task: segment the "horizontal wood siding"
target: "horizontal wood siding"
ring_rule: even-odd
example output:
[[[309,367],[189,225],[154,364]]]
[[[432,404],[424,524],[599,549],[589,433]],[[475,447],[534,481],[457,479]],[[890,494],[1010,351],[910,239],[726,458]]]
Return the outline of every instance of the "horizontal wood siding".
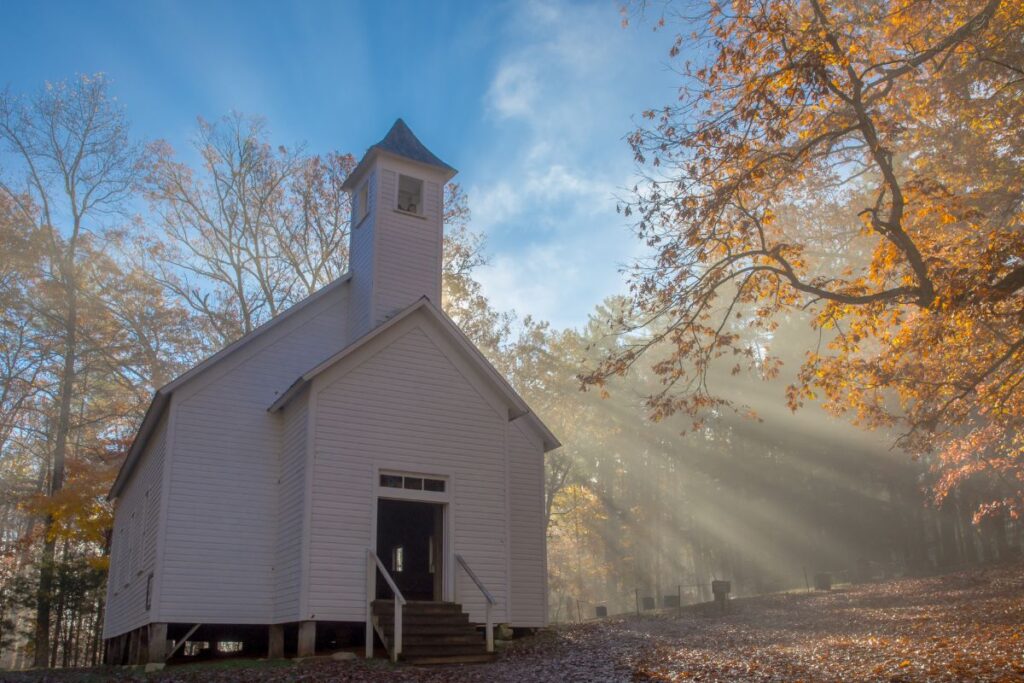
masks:
[[[423,188],[424,198],[423,217],[409,216],[393,210],[378,211],[377,218],[375,293],[375,320],[379,323],[394,313],[410,305],[422,296],[426,296],[439,305],[440,299],[442,222],[441,189],[439,183],[424,181]],[[380,200],[383,207],[394,209],[397,191],[398,173],[392,169],[381,170],[381,187]],[[423,176],[409,172],[417,178]]]
[[[511,574],[512,609],[511,624],[518,627],[534,627],[546,625],[547,584],[544,489],[544,459],[542,446],[527,434],[518,420],[509,427]]]
[[[307,423],[308,409],[305,395],[295,399],[284,412],[282,446],[279,480],[279,513],[276,543],[276,558],[274,568],[274,621],[280,623],[300,620],[299,609],[303,531],[307,449]]]
[[[280,587],[273,576],[279,548],[277,541],[282,442],[281,416],[266,412],[270,403],[304,372],[344,346],[348,285],[294,315],[255,340],[246,348],[178,389],[174,440],[160,610],[162,621],[196,623],[271,623]]]
[[[410,320],[404,321],[372,357],[343,362],[320,377],[312,388],[316,392],[315,443],[310,560],[310,619],[361,621],[365,615],[365,549],[371,545],[374,476],[377,467],[450,476],[453,496],[454,551],[462,554],[499,601],[495,619],[505,621],[507,563],[504,442],[506,420],[450,360],[452,348]],[[461,570],[458,593],[475,621],[483,621],[483,599]]]
[[[167,413],[151,436],[138,464],[125,486],[117,503],[110,559],[110,570],[107,588],[107,603],[104,626],[104,639],[133,630],[149,622],[149,612],[145,606],[148,577],[155,571],[156,552],[163,485],[163,471],[167,440]]]

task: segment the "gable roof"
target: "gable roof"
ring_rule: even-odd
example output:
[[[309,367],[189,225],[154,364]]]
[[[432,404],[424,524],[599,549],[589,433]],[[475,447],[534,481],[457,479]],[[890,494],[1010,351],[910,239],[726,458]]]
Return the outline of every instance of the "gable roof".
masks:
[[[227,358],[294,315],[347,283],[351,278],[351,273],[346,273],[261,325],[252,331],[213,354],[156,391],[131,445],[127,456],[107,496],[108,501],[119,495],[139,460],[149,438],[157,426],[175,389]]]
[[[541,436],[545,452],[558,448],[561,444],[555,436],[531,410],[525,401],[448,316],[424,296],[389,319],[302,375],[280,396],[267,408],[268,412],[276,412],[281,410],[319,375],[360,349],[371,343],[389,329],[418,312],[422,312],[433,319],[449,334],[456,346],[473,364],[514,410],[509,411],[509,421],[525,418]]]
[[[342,188],[346,190],[352,189],[376,156],[382,153],[388,154],[424,165],[445,170],[449,179],[457,173],[456,169],[444,162],[423,145],[403,120],[399,117],[395,122],[384,138],[369,148],[357,166],[345,181]]]

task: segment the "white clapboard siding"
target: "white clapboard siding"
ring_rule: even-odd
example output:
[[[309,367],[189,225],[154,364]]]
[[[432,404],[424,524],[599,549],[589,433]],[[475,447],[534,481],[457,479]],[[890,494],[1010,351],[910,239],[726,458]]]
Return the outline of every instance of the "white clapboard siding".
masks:
[[[282,439],[281,416],[266,412],[270,403],[307,369],[344,346],[348,286],[344,286],[286,320],[219,365],[212,367],[177,390],[174,396],[176,433],[171,463],[171,477],[160,594],[160,616],[163,621],[197,623],[269,623],[273,621],[277,588],[273,572],[278,555],[277,528]]]
[[[497,600],[494,620],[533,627],[546,623],[542,428],[529,415],[509,423],[510,406],[521,412],[523,403],[496,380],[430,305],[440,305],[443,237],[443,187],[453,170],[404,158],[400,146],[379,147],[355,177],[368,181],[368,214],[351,230],[349,274],[267,326],[221,352],[161,390],[162,419],[118,494],[105,636],[119,635],[150,622],[221,624],[266,624],[302,621],[362,621],[365,617],[366,548],[374,545],[376,474],[381,468],[447,477],[446,595],[450,598],[453,575],[457,597],[477,623],[484,620],[484,598],[451,555],[461,553]],[[397,211],[396,193],[400,173],[423,180],[422,215]],[[144,609],[148,574],[154,574],[152,609]],[[282,412],[267,411],[292,386]],[[320,365],[347,347],[332,364]]]
[[[104,638],[116,636],[148,623],[150,610],[146,609],[146,593],[150,575],[155,567],[163,483],[162,478],[167,440],[167,419],[165,415],[151,436],[141,461],[126,484],[117,504],[110,560],[110,570],[107,588],[107,605],[104,624]]]
[[[357,621],[365,617],[365,549],[372,546],[374,474],[379,467],[450,476],[454,518],[453,551],[462,554],[499,601],[494,619],[504,622],[507,589],[505,451],[506,417],[452,359],[455,347],[425,321],[425,314],[417,314],[399,324],[379,341],[380,349],[344,361],[316,379],[312,387],[315,437],[310,559],[309,619]],[[460,570],[458,593],[474,620],[483,621],[483,598]]]
[[[513,423],[509,430],[509,471],[511,555],[511,625],[519,627],[537,627],[547,625],[547,576],[544,507],[544,459],[542,446],[536,441],[536,436],[523,427],[520,420]]]
[[[299,620],[302,556],[307,449],[307,402],[303,399],[288,406],[283,415],[283,433],[279,480],[279,504],[274,571],[274,621],[280,623]]]
[[[379,198],[381,209],[376,216],[376,261],[374,279],[374,317],[378,323],[397,311],[406,307],[422,296],[427,296],[436,304],[440,304],[441,245],[443,233],[442,224],[441,184],[424,179],[423,186],[423,216],[412,216],[394,210],[399,172],[423,179],[424,174],[416,169],[385,169],[380,170],[381,186]]]

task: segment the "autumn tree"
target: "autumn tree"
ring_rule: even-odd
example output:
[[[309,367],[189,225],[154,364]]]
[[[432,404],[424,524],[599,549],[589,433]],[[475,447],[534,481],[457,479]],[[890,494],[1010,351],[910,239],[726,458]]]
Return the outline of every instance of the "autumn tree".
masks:
[[[41,388],[36,380],[42,366],[40,356],[45,354],[33,332],[29,311],[31,298],[34,255],[32,247],[31,225],[26,223],[9,198],[0,193],[0,252],[5,256],[0,265],[0,650],[14,641],[17,620],[14,615],[19,609],[20,578],[25,558],[22,540],[27,522],[19,506],[26,496],[36,493],[38,482],[30,457],[24,450],[16,447]]]
[[[145,225],[141,235],[161,284],[196,314],[213,348],[219,348],[245,334],[342,274],[347,266],[349,200],[341,185],[355,164],[348,154],[306,155],[301,147],[271,146],[264,119],[233,113],[212,123],[200,118],[192,144],[201,164],[197,169],[177,160],[170,145],[162,141],[150,145],[144,189],[161,235],[152,234]]]
[[[46,297],[37,300],[42,307],[34,313],[46,318],[54,337],[56,384],[54,388],[55,413],[49,428],[51,449],[48,495],[58,495],[64,484],[66,458],[71,441],[77,392],[82,389],[78,374],[83,348],[91,341],[82,335],[83,311],[90,304],[82,298],[82,243],[117,213],[132,191],[138,169],[137,148],[130,142],[123,113],[108,95],[103,77],[83,77],[67,83],[49,84],[35,97],[23,98],[6,91],[0,98],[0,140],[11,161],[9,178],[0,182],[0,190],[28,222],[36,225],[42,236],[44,253],[41,276],[45,279]],[[54,540],[50,532],[54,521],[48,516],[38,592],[35,665],[47,666],[53,574]]]
[[[172,296],[186,304],[202,324],[209,349],[217,349],[238,338],[347,272],[351,207],[349,194],[341,188],[357,161],[348,153],[309,154],[302,145],[289,147],[271,144],[269,128],[263,118],[233,113],[210,123],[200,118],[192,144],[202,164],[196,169],[177,159],[174,150],[164,141],[150,145],[144,189],[161,234],[153,234],[145,224],[140,232],[141,242],[160,282]],[[467,197],[456,183],[445,187],[444,216],[446,225],[443,278],[443,306],[480,346],[497,350],[509,330],[510,318],[491,309],[472,273],[486,262],[483,237],[469,229],[470,215]]]
[[[677,103],[643,113],[647,122],[629,137],[645,176],[623,208],[653,253],[632,271],[633,312],[647,332],[608,356],[584,381],[598,385],[647,357],[663,384],[647,401],[653,416],[714,414],[729,404],[706,380],[717,364],[774,378],[780,367],[770,350],[780,324],[806,319],[810,326],[798,375],[787,393],[794,410],[810,400],[867,428],[891,428],[907,451],[932,463],[937,501],[968,481],[984,490],[978,513],[1002,511],[1016,518],[1024,508],[1024,400],[1019,389],[1024,377],[1024,231],[1022,227],[1024,124],[1024,10],[1019,2],[745,0],[667,5],[656,24],[679,29],[670,53],[683,79]],[[654,11],[653,5],[627,8],[628,18]]]
[[[509,358],[506,346],[513,334],[514,313],[496,311],[483,293],[481,284],[476,278],[476,270],[488,263],[485,240],[482,234],[472,230],[468,197],[458,183],[448,183],[445,188],[443,209],[444,233],[442,276],[442,306],[445,311],[485,354],[491,361],[506,371],[505,363]],[[524,330],[531,327],[530,322],[526,322]]]
[[[37,256],[32,223],[25,220],[25,214],[17,210],[13,201],[0,193],[0,251],[5,257],[0,266],[0,454],[6,450],[5,446],[15,434],[22,419],[40,389],[35,379],[41,370],[41,357],[47,352],[33,333],[30,313],[33,285],[36,274],[33,267]]]

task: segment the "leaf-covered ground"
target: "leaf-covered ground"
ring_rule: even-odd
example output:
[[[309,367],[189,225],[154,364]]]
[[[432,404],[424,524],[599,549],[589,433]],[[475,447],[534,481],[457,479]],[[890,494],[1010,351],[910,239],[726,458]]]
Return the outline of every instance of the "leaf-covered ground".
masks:
[[[686,608],[682,614],[608,620],[555,628],[510,644],[494,664],[459,667],[394,667],[383,661],[222,662],[212,666],[178,666],[148,677],[131,670],[99,670],[35,674],[1,674],[0,679],[22,682],[57,681],[62,683],[104,680],[205,683],[234,680],[267,682],[300,681],[508,681],[716,681],[942,681],[947,680],[1024,681],[1024,565],[920,579],[905,579],[839,589],[829,593],[791,593],[733,601],[729,613],[721,616],[705,606]]]

